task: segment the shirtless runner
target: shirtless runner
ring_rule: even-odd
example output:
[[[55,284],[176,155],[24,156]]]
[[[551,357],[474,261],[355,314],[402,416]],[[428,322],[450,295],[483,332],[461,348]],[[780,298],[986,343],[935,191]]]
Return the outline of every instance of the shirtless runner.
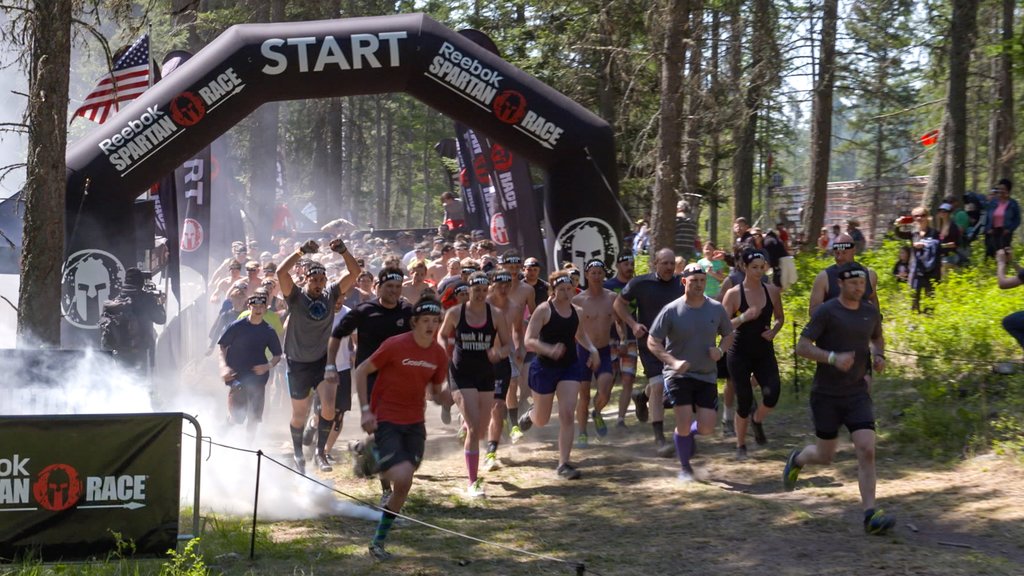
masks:
[[[593,373],[588,369],[583,369],[576,412],[576,417],[579,430],[576,447],[581,448],[587,446],[587,424],[591,395],[591,382],[596,378],[597,390],[592,415],[597,434],[602,437],[607,435],[608,429],[601,413],[610,400],[613,377],[610,341],[611,329],[615,317],[613,305],[617,295],[603,286],[607,276],[605,263],[599,259],[592,259],[585,264],[585,272],[587,288],[573,298],[572,303],[580,308],[580,322],[591,343],[599,349],[600,365]],[[579,357],[585,356],[585,350],[577,350]]]

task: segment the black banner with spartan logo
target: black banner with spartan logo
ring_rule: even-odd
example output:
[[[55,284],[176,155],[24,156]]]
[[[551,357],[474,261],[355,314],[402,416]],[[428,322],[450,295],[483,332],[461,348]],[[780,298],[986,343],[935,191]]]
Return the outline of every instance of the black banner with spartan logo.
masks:
[[[29,557],[49,561],[103,557],[116,548],[117,540],[134,543],[136,555],[163,555],[176,546],[179,516],[181,414],[175,414],[124,415],[15,416],[0,418],[0,562]]]

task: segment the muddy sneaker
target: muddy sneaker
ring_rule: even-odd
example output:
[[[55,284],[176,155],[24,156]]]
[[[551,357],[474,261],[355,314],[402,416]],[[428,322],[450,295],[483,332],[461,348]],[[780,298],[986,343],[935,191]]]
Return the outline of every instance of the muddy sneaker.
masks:
[[[666,458],[671,458],[676,456],[676,451],[674,442],[672,443],[666,442],[662,442],[657,445],[657,453],[659,457]]]
[[[293,460],[296,470],[301,474],[305,475],[305,459],[303,454],[300,452],[293,454]]]
[[[511,429],[509,434],[510,440],[514,445],[523,438],[524,434],[518,425],[514,425]]]
[[[606,436],[608,432],[608,428],[600,412],[596,408],[592,410],[591,416],[598,436],[602,437]]]
[[[575,446],[577,448],[587,448],[589,444],[588,441],[588,435],[585,433],[578,435],[577,440]]]
[[[868,509],[864,514],[864,528],[866,533],[874,535],[883,535],[895,526],[896,520],[889,516],[885,515],[883,510]]]
[[[735,461],[744,461],[748,459],[747,450],[746,446],[745,445],[737,447],[735,454]]]
[[[317,451],[314,456],[314,460],[318,466],[321,472],[333,472],[333,467],[327,459],[324,453]]]
[[[556,473],[559,478],[566,480],[573,480],[581,478],[581,473],[570,464],[562,464],[556,469]]]
[[[678,472],[677,479],[681,482],[690,482],[695,479],[695,475],[692,466],[688,465],[683,467],[679,473]]]
[[[369,554],[378,561],[386,561],[392,559],[392,554],[386,550],[383,543],[379,542],[372,542],[369,546]]]
[[[648,397],[643,389],[642,389],[632,391],[632,396],[635,406],[635,414],[639,422],[648,422],[649,416]]]
[[[734,421],[730,419],[730,420],[723,420],[722,434],[723,438],[731,438],[736,436]]]
[[[466,490],[467,496],[471,498],[480,498],[485,497],[484,485],[482,477],[477,479],[477,480],[469,484]]]
[[[492,471],[501,468],[501,464],[497,457],[495,452],[488,452],[485,456],[483,464],[483,471]]]
[[[790,491],[794,490],[801,470],[801,466],[797,465],[796,460],[801,450],[793,450],[787,459],[783,473],[783,483],[785,491]]]
[[[615,428],[618,433],[626,433],[629,429],[624,420],[621,419],[617,420]]]
[[[441,410],[440,417],[443,424],[447,425],[451,423],[451,406],[446,406],[442,405]]]

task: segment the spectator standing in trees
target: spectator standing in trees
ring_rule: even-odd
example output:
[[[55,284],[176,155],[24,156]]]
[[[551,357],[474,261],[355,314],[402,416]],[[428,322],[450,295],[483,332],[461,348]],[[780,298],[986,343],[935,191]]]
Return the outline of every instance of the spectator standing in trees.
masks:
[[[855,219],[849,219],[847,222],[847,232],[853,240],[855,249],[855,254],[862,254],[866,249],[866,239],[859,228],[859,222]]]
[[[674,227],[674,246],[676,255],[682,257],[684,264],[694,258],[698,239],[697,230],[697,224],[690,214],[690,207],[688,203],[680,200],[677,204],[677,210]]]
[[[1001,179],[993,189],[994,196],[988,204],[985,228],[986,240],[986,257],[992,257],[997,250],[1008,247],[1011,243],[1013,233],[1021,223],[1021,214],[1019,205],[1016,200],[1009,197],[1012,189],[1012,182],[1008,179]]]

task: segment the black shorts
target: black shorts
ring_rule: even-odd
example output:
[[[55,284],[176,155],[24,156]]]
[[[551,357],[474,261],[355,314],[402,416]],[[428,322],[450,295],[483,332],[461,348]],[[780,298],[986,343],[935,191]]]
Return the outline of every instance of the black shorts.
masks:
[[[296,400],[303,400],[308,399],[312,392],[324,378],[327,357],[325,355],[315,362],[300,362],[287,359],[287,378],[290,397]]]
[[[682,376],[671,378],[665,382],[665,394],[664,403],[667,408],[672,407],[694,405],[699,408],[717,410],[718,397],[717,384],[703,381],[690,377]]]
[[[824,440],[832,440],[838,437],[839,428],[845,425],[850,433],[863,429],[875,430],[875,425],[873,413],[873,403],[869,394],[865,391],[852,396],[841,397],[824,395],[812,391],[810,399],[810,404],[815,431],[817,437]]]
[[[501,400],[505,400],[512,376],[512,364],[511,360],[506,358],[494,365],[494,398]]]
[[[339,378],[335,401],[335,413],[338,414],[349,411],[351,408],[352,395],[351,384],[351,369],[346,369],[338,372]]]
[[[638,355],[644,370],[645,375],[648,380],[657,377],[661,377],[664,369],[664,366],[661,360],[657,358],[654,354],[650,352],[646,345],[646,338],[638,340]]]
[[[229,415],[232,423],[241,424],[247,421],[251,424],[261,423],[265,405],[265,394],[266,384],[269,379],[269,374],[258,375],[251,374],[238,380],[236,385],[229,386],[228,400]]]
[[[490,365],[477,369],[458,368],[452,364],[449,365],[450,379],[457,389],[462,390],[472,389],[482,392],[494,392],[495,388],[495,374],[493,366]]]
[[[414,469],[418,469],[423,457],[425,445],[426,433],[425,424],[421,422],[416,424],[396,424],[388,422],[378,422],[374,435],[378,456],[378,464],[380,471],[385,471],[404,460],[413,464]]]

